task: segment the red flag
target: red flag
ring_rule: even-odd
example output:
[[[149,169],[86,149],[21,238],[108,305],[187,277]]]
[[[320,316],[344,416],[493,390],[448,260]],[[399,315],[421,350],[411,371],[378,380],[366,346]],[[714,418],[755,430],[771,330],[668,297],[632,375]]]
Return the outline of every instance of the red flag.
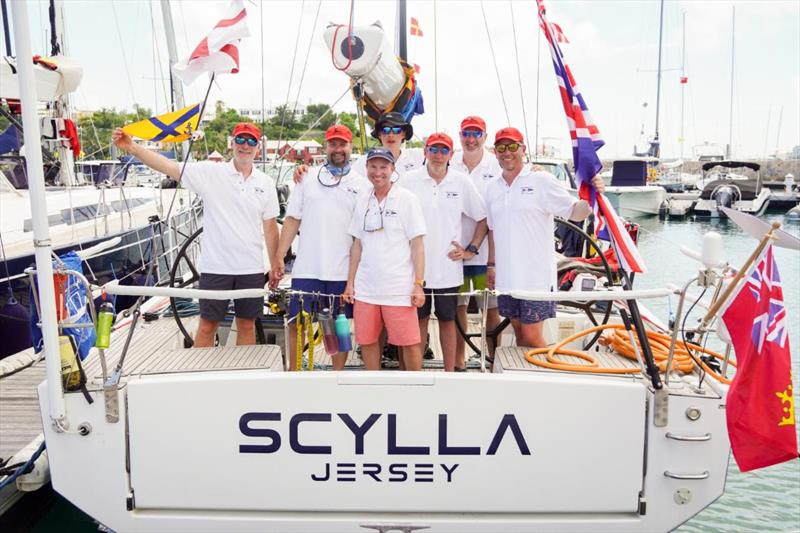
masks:
[[[237,73],[239,69],[239,57],[238,44],[243,37],[249,36],[249,31],[246,24],[246,10],[242,0],[233,0],[229,6],[226,16],[216,24],[212,30],[197,46],[188,59],[176,63],[172,68],[173,73],[181,79],[187,85],[191,83],[201,74],[205,72],[224,73]]]
[[[415,73],[418,74],[420,73],[420,67],[419,65],[415,63],[413,66]]]
[[[551,23],[553,30],[553,35],[557,42],[569,44],[569,41],[559,25],[555,23]]]
[[[680,84],[687,84],[688,82],[688,77],[684,76],[681,76],[680,79]]]
[[[737,359],[737,371],[726,397],[727,423],[732,450],[740,470],[744,472],[780,463],[798,457],[791,374],[791,362],[786,313],[781,284],[771,245],[769,245],[758,259],[721,316],[730,335]]]
[[[410,24],[409,29],[410,35],[422,37],[423,33],[419,25],[418,19],[414,17],[410,17]]]

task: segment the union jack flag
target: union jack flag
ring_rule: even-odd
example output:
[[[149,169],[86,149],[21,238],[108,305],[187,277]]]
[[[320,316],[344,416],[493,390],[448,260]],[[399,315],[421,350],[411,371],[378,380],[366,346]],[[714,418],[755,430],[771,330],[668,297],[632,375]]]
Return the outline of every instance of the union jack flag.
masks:
[[[764,299],[769,303],[758,308],[763,311],[754,318],[752,332],[752,340],[759,354],[762,350],[764,341],[776,342],[782,349],[788,337],[788,331],[786,321],[786,312],[780,279],[771,244],[748,278],[745,284],[752,294],[756,302],[760,303]]]
[[[602,195],[596,192],[590,181],[602,170],[602,164],[596,151],[604,145],[598,129],[590,115],[586,103],[579,90],[558,43],[559,39],[553,24],[548,22],[543,0],[537,0],[539,21],[540,26],[550,47],[551,55],[572,142],[574,166],[579,186],[579,197],[589,202],[594,212],[595,229],[598,236],[610,240],[619,258],[620,267],[628,271],[646,272],[645,264],[634,243],[612,206]]]

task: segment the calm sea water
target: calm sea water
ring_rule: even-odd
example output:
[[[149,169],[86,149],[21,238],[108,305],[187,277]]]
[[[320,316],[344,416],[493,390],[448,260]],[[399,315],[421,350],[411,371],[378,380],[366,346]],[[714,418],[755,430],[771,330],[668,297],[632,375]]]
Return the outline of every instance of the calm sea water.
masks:
[[[748,473],[741,473],[732,459],[728,474],[726,492],[717,502],[678,529],[682,532],[777,532],[800,531],[800,461],[794,461]],[[655,219],[645,219],[637,221],[642,225],[639,245],[651,271],[635,280],[636,288],[651,288],[662,287],[669,283],[683,283],[695,275],[699,265],[681,254],[679,250],[680,244],[700,251],[703,233],[712,229],[723,235],[725,259],[735,266],[740,266],[756,246],[756,241],[742,232],[735,224],[727,222],[679,221],[661,222]],[[15,524],[4,523],[4,531],[32,531],[41,533],[53,531],[97,531],[97,526],[92,519],[82,513],[60,497],[51,493],[44,493],[31,503],[27,518]],[[789,322],[789,335],[793,353],[793,369],[796,385],[800,375],[800,253],[777,248],[776,255],[783,284]],[[678,301],[649,301],[647,306],[665,319]],[[796,236],[800,236],[800,224],[789,222],[783,228]],[[795,389],[795,405],[800,407],[800,384]],[[783,216],[774,216],[767,219],[784,222]]]

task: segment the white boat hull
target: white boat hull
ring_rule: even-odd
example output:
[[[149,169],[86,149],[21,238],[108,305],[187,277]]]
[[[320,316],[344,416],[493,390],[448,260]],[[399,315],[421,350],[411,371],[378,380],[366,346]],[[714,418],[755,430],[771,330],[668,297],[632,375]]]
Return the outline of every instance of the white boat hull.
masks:
[[[659,214],[659,209],[662,204],[667,198],[667,193],[662,187],[656,186],[647,186],[613,187],[607,186],[604,194],[609,200],[619,215],[627,217],[655,216]]]
[[[94,392],[91,406],[78,394],[66,394],[70,431],[59,433],[46,425],[45,430],[54,488],[78,507],[115,531],[433,531],[668,531],[685,521],[723,494],[728,453],[723,398],[713,394],[700,396],[676,389],[670,398],[668,426],[653,426],[653,394],[642,379],[529,371],[482,374],[363,372],[284,373],[261,369],[134,375],[117,394],[122,415],[118,423],[106,422],[102,392]],[[46,384],[39,386],[43,420],[49,420]],[[689,405],[701,409],[702,417],[693,423],[685,414]],[[712,436],[699,442],[676,440],[675,436],[702,437]],[[698,476],[704,479],[673,479],[664,474]],[[76,431],[79,425],[90,430],[84,437]]]

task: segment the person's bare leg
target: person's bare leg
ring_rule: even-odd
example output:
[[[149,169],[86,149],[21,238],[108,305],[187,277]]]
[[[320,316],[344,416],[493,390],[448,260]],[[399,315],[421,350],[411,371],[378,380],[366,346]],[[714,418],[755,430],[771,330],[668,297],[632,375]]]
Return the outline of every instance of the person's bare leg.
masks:
[[[194,340],[193,347],[199,348],[204,347],[214,347],[215,335],[219,325],[219,321],[212,321],[201,317],[199,321],[198,328]]]
[[[244,318],[236,317],[237,336],[236,341],[236,346],[247,345],[255,345],[255,318]]]
[[[348,352],[339,352],[331,357],[333,365],[333,370],[344,370],[348,354]]]
[[[547,346],[547,345],[544,335],[544,321],[540,321],[532,324],[520,324],[520,333],[517,339],[517,346],[526,346],[536,348],[542,348]]]
[[[501,318],[496,307],[487,310],[486,327],[486,331],[492,331],[498,327],[501,322]],[[488,349],[491,356],[494,356],[495,350],[501,343],[501,335],[496,336],[497,344],[494,343],[491,338],[487,338]]]
[[[405,370],[414,371],[418,371],[422,370],[423,354],[419,344],[407,346],[402,347],[402,357],[404,361]]]
[[[361,345],[362,352],[362,358],[366,370],[381,370],[381,355],[378,342],[367,345]]]
[[[454,320],[445,321],[439,320],[439,336],[444,364],[445,371],[450,372],[454,371],[456,354],[456,342],[457,332]]]
[[[427,347],[426,344],[428,336],[428,329],[429,317],[419,319],[419,323],[420,337],[421,341],[419,345],[423,354]]]
[[[455,368],[465,368],[465,355],[466,343],[464,338],[459,334],[456,335],[455,354]],[[456,318],[462,326],[463,331],[467,332],[467,305],[459,305],[457,308]],[[487,322],[487,331],[489,328]]]

